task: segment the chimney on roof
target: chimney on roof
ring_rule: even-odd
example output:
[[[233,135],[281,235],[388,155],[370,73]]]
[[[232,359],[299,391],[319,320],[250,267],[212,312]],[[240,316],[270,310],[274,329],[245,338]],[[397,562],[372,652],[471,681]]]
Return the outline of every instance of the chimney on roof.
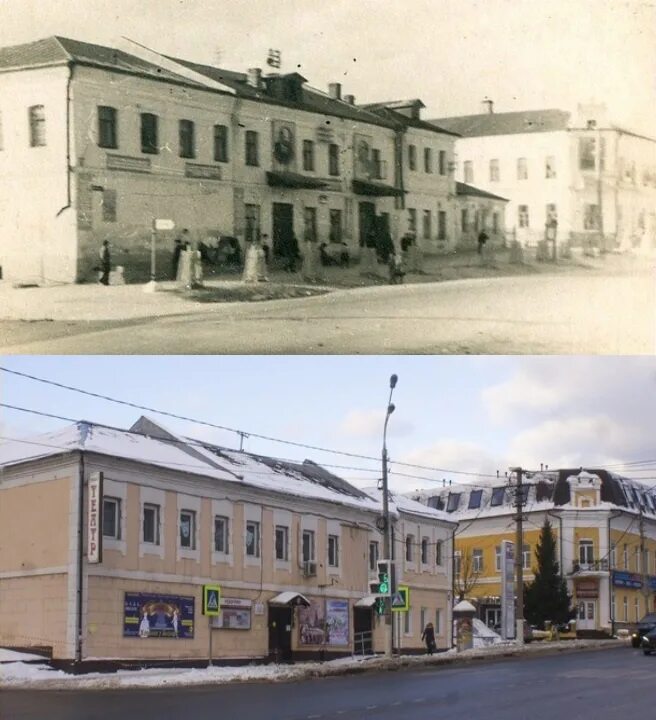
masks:
[[[247,84],[252,87],[256,89],[261,89],[262,85],[262,72],[261,68],[249,68],[247,75]]]
[[[351,94],[345,94],[343,98],[345,102],[351,105],[355,105],[355,96]]]
[[[483,101],[483,105],[486,106],[486,110],[488,114],[493,114],[494,112],[494,101],[486,97]]]
[[[329,96],[334,99],[341,100],[342,88],[341,83],[330,83],[328,86]]]

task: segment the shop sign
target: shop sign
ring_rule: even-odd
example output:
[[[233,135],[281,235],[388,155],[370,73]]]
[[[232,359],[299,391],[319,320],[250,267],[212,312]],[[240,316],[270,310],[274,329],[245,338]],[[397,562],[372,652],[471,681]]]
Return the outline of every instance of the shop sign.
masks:
[[[87,533],[87,559],[90,564],[102,563],[102,509],[103,487],[103,474],[100,472],[95,472],[90,474],[88,481]]]
[[[613,585],[619,587],[631,588],[638,589],[642,587],[642,580],[640,575],[636,573],[632,573],[624,571],[613,571]]]
[[[577,599],[586,598],[599,598],[599,590],[598,583],[594,580],[585,580],[583,581],[578,581],[575,585],[575,592]]]
[[[197,179],[221,180],[221,166],[207,165],[186,162],[185,165],[185,177]]]
[[[136,593],[126,592],[124,598],[123,637],[148,638],[169,638],[190,639],[194,638],[194,597],[145,593]]]
[[[236,630],[251,630],[251,624],[252,601],[247,599],[231,598],[223,597],[220,601],[220,605],[221,613],[216,617],[212,618],[212,628]]]

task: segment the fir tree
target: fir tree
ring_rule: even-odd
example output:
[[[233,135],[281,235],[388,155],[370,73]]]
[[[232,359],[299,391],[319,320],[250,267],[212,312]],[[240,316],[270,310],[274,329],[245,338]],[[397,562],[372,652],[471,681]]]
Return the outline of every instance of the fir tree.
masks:
[[[524,603],[525,617],[529,624],[544,628],[545,621],[550,621],[556,625],[564,624],[574,616],[570,608],[571,597],[567,592],[566,582],[560,572],[559,564],[556,559],[556,542],[549,519],[545,519],[536,549],[537,567],[534,571],[535,576],[533,582],[525,584],[524,591]]]

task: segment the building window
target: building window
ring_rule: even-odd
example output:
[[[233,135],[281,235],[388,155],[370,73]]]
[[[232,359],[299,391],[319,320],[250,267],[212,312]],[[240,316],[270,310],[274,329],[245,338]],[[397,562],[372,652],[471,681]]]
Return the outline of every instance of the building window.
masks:
[[[179,517],[180,543],[180,548],[195,549],[196,544],[195,540],[196,520],[196,515],[194,511],[186,510],[181,510]]]
[[[142,153],[151,154],[159,154],[158,128],[158,118],[156,115],[144,112],[141,116],[141,149]]]
[[[245,134],[245,164],[248,166],[259,166],[259,142],[258,133],[255,131],[247,130]]]
[[[444,177],[447,173],[446,151],[440,150],[438,154],[438,160],[439,174]]]
[[[557,222],[558,219],[557,208],[556,204],[552,203],[546,204],[546,218],[547,222],[553,221]]]
[[[336,535],[328,535],[328,565],[331,567],[339,567],[339,537]]]
[[[501,572],[501,547],[502,546],[499,545],[495,546],[495,568],[496,572]]]
[[[623,598],[623,620],[624,622],[628,622],[628,599],[626,595],[624,595]]]
[[[447,221],[446,211],[438,210],[438,240],[445,240],[447,235],[446,229]]]
[[[440,634],[441,630],[441,611],[440,609],[436,609],[434,630],[435,634],[436,635]]]
[[[30,147],[35,147],[46,146],[46,125],[45,110],[43,105],[36,105],[29,108]]]
[[[255,242],[259,241],[260,235],[260,206],[252,204],[245,204],[245,238],[246,242]]]
[[[429,561],[428,556],[429,539],[427,537],[423,537],[421,541],[421,561],[422,565],[427,565]]]
[[[422,607],[420,609],[420,627],[423,631],[426,625],[426,621],[427,609],[428,608]]]
[[[594,561],[594,546],[592,540],[579,540],[579,562],[583,565],[592,565]]]
[[[408,228],[410,233],[416,234],[417,226],[417,213],[416,209],[412,208],[408,208]]]
[[[430,148],[424,148],[424,171],[429,174],[433,172],[433,168],[432,149]]]
[[[343,235],[342,212],[340,209],[330,209],[329,216],[330,225],[329,234],[329,241],[332,243],[341,243]]]
[[[581,137],[579,140],[579,168],[582,170],[590,170],[595,168],[596,143],[595,138],[589,137]]]
[[[158,545],[160,544],[160,509],[159,505],[149,504],[145,503],[143,507],[143,542]]]
[[[623,546],[623,567],[624,571],[629,569],[628,554],[628,545],[625,543]]]
[[[405,541],[406,561],[409,562],[414,562],[414,534],[408,534]]]
[[[460,551],[454,551],[454,572],[455,576],[459,576],[461,573],[462,556]]]
[[[464,183],[473,183],[474,181],[473,165],[472,161],[464,161]]]
[[[500,487],[493,487],[492,491],[490,506],[499,506],[503,504],[505,497],[506,488],[502,486]]]
[[[610,560],[610,565],[611,569],[615,568],[617,563],[616,558],[616,547],[615,543],[611,543]]]
[[[436,565],[440,567],[443,563],[443,541],[438,540],[435,547],[436,551]]]
[[[584,206],[583,226],[585,230],[600,230],[600,219],[599,206],[596,204],[585,203]]]
[[[525,157],[522,157],[517,159],[517,180],[523,180],[528,179],[528,175],[527,160]]]
[[[522,565],[523,569],[527,570],[531,570],[531,546],[525,543],[522,547]]]
[[[411,634],[412,630],[411,616],[411,612],[409,611],[403,613],[404,619],[404,634],[409,635]]]
[[[314,242],[317,240],[317,210],[313,207],[304,207],[304,237],[305,241]]]
[[[461,228],[462,232],[469,232],[469,215],[467,209],[461,209]]]
[[[229,162],[228,139],[228,127],[224,125],[214,125],[214,161],[226,163]]]
[[[638,622],[641,616],[640,613],[640,604],[639,597],[636,596],[634,599],[634,622]]]
[[[103,497],[103,536],[112,538],[117,540],[121,540],[121,502],[119,498]]]
[[[286,526],[278,526],[275,527],[275,558],[278,560],[287,562],[289,559],[289,528]]]
[[[423,239],[431,239],[431,210],[423,210]]]
[[[302,534],[302,560],[304,563],[309,562],[313,562],[315,559],[315,535],[314,531],[308,530],[304,530]]]
[[[500,178],[499,171],[499,159],[491,159],[489,168],[490,172],[490,182],[498,182]]]
[[[447,504],[447,512],[454,512],[458,509],[460,501],[461,495],[460,493],[449,493]]]
[[[256,521],[246,521],[246,555],[250,557],[259,558],[260,556],[260,523]]]
[[[184,119],[179,121],[179,156],[183,158],[195,158],[195,131],[193,121]]]
[[[370,571],[377,571],[377,564],[379,557],[379,543],[376,541],[369,541],[369,567]]]
[[[329,171],[329,175],[334,176],[339,176],[340,172],[339,161],[339,155],[340,153],[338,145],[333,143],[328,146]]]
[[[102,220],[105,222],[117,222],[117,191],[113,189],[106,189],[108,188],[102,190]]]
[[[383,162],[381,158],[381,150],[374,148],[372,151],[372,156],[371,160],[372,166],[372,177],[376,179],[383,179],[385,175]]]
[[[518,205],[518,226],[521,228],[529,228],[529,210],[527,205]]]
[[[472,554],[472,568],[473,572],[478,573],[482,573],[483,569],[483,549],[473,549]]]
[[[314,142],[311,140],[303,140],[303,171],[315,171],[314,154]]]
[[[214,521],[214,551],[223,554],[229,554],[229,518],[225,516],[215,516]]]
[[[117,109],[107,106],[98,106],[98,143],[99,147],[114,149],[118,148],[117,135]]]
[[[550,179],[556,178],[556,165],[555,156],[547,156],[545,162],[545,178]]]
[[[468,509],[476,509],[480,508],[481,504],[483,490],[479,489],[470,491]]]
[[[499,230],[499,213],[497,212],[493,212],[492,217],[492,230],[493,234],[498,234]]]
[[[417,160],[416,147],[413,143],[408,146],[408,164],[409,170],[414,171],[416,170]]]

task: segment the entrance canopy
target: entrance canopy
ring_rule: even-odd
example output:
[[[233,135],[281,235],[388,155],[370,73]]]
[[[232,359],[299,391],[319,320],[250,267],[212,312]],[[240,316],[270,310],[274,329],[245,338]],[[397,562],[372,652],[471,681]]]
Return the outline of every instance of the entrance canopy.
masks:
[[[373,595],[369,595],[362,598],[355,602],[354,607],[360,607],[369,608],[373,607],[377,600],[377,596]]]
[[[275,596],[268,601],[270,605],[277,606],[303,606],[308,607],[310,604],[309,600],[303,595],[299,593],[289,591],[285,591]]]
[[[313,189],[320,189],[326,187],[326,183],[318,179],[289,171],[268,171],[266,174],[268,185],[274,187],[302,188]]]
[[[383,196],[400,197],[404,195],[405,191],[397,187],[370,180],[354,179],[352,183],[354,193],[359,195],[376,196]]]

